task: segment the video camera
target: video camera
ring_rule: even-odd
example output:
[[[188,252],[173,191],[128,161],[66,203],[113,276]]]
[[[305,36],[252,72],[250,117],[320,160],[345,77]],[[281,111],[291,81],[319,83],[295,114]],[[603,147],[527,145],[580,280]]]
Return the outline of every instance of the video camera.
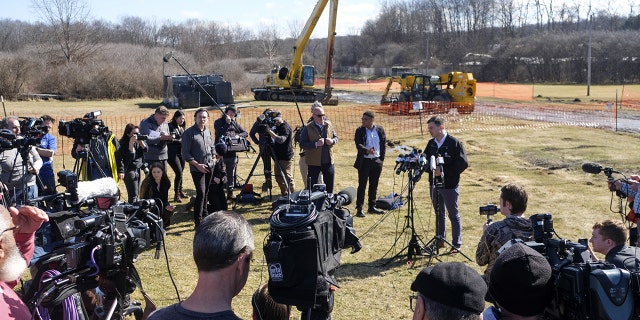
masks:
[[[267,110],[266,111],[259,115],[256,120],[259,126],[260,133],[264,135],[268,134],[268,128],[274,127],[275,123],[275,118],[280,117],[281,113],[277,111]]]
[[[551,302],[544,311],[544,319],[631,319],[634,313],[634,297],[638,292],[632,292],[632,278],[629,271],[617,268],[612,264],[604,262],[591,262],[586,246],[582,244],[573,242],[563,239],[552,239],[554,232],[552,214],[544,213],[530,216],[534,240],[523,243],[539,252],[546,257],[552,269],[555,293]],[[501,252],[517,241],[513,240],[498,251]]]
[[[333,307],[333,287],[338,287],[337,280],[332,276],[339,265],[342,249],[352,247],[351,254],[360,251],[361,245],[353,227],[353,218],[348,210],[342,206],[350,204],[356,193],[354,188],[348,188],[336,194],[327,193],[322,185],[315,185],[312,190],[305,189],[276,200],[272,204],[273,211],[270,220],[270,232],[263,248],[269,271],[269,291],[275,302],[297,306],[300,310],[313,309],[329,314]]]
[[[133,263],[138,255],[146,249],[156,245],[156,259],[159,255],[159,250],[164,238],[163,222],[159,214],[162,209],[157,206],[154,200],[142,200],[133,204],[117,203],[104,209],[93,207],[86,211],[78,210],[53,212],[49,214],[50,221],[42,226],[36,237],[36,243],[42,245],[47,253],[37,259],[38,272],[33,279],[42,285],[30,285],[24,299],[33,308],[40,306],[51,307],[58,306],[65,299],[72,294],[97,287],[106,280],[114,284],[118,298],[122,299],[141,284]],[[68,192],[64,196],[74,193],[68,189],[77,188],[77,176],[68,170],[58,173],[59,181],[66,183]],[[44,272],[55,269],[58,275],[46,279],[42,278]],[[119,305],[122,309],[127,306]]]
[[[16,135],[11,129],[4,129],[0,130],[0,150],[7,150],[29,146],[36,146],[40,144],[42,136],[48,132],[48,128],[44,126],[41,118],[36,118],[20,117],[19,123],[20,125],[20,134]]]
[[[85,114],[83,118],[79,118],[69,121],[60,120],[58,126],[59,134],[68,137],[72,138],[76,141],[81,144],[89,143],[90,139],[93,137],[109,133],[109,128],[104,125],[103,121],[96,118],[101,115],[101,111],[95,111]]]

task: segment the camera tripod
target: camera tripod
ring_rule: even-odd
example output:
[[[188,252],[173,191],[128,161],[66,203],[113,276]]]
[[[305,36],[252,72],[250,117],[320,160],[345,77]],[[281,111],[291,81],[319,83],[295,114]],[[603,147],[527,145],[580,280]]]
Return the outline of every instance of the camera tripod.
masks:
[[[105,177],[109,177],[102,167],[100,167],[95,160],[92,150],[96,142],[97,136],[92,136],[88,143],[80,143],[81,141],[75,146],[83,144],[84,150],[77,154],[73,169],[73,172],[82,180],[91,181],[96,179]],[[107,158],[107,162],[109,162],[108,147],[109,140],[105,141],[106,146],[105,151],[106,152],[105,157]],[[86,173],[86,175],[83,174],[83,166]],[[91,165],[95,163],[97,165]],[[93,171],[97,171],[97,173]]]
[[[259,161],[262,159],[264,167],[263,173],[265,177],[265,183],[269,191],[269,199],[272,200],[272,181],[271,158],[277,167],[278,173],[282,177],[284,182],[287,186],[288,193],[290,193],[290,187],[287,180],[283,170],[278,160],[275,156],[272,143],[270,142],[270,138],[268,138],[266,143],[260,148],[260,151],[247,177],[244,181],[244,186],[248,185],[250,180],[253,175]],[[246,192],[245,187],[243,187],[239,196],[240,197]],[[238,202],[237,200],[233,206],[234,210]]]
[[[443,187],[442,182],[438,182],[434,172],[432,175],[432,184],[430,188],[431,196],[436,218],[435,229],[436,235],[429,240],[424,248],[425,251],[429,257],[427,264],[427,267],[431,265],[433,258],[441,262],[439,258],[440,256],[452,254],[454,249],[468,260],[472,260],[459,249],[461,248],[456,248],[451,242],[447,241],[445,237],[439,234],[440,227],[439,223],[440,207],[440,196],[439,192]],[[447,244],[453,250],[441,253],[439,249],[446,247]]]

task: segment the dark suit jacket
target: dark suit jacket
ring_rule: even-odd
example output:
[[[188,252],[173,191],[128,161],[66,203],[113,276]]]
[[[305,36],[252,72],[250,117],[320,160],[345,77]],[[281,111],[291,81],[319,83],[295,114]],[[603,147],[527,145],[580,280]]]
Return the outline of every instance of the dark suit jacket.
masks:
[[[355,168],[359,168],[365,155],[367,150],[366,145],[366,128],[363,126],[356,128],[354,141],[357,148],[358,152],[354,165]],[[386,135],[384,130],[382,126],[376,124],[374,128],[375,128],[379,137],[380,143],[380,161],[384,161],[386,149]]]

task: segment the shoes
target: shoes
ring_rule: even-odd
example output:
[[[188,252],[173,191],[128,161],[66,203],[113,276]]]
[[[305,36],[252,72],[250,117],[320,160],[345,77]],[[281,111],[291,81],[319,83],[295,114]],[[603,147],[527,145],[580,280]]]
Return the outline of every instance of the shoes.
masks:
[[[365,215],[361,208],[358,208],[357,210],[356,217],[365,217]]]
[[[460,253],[460,247],[452,247],[449,253],[451,254],[455,254]]]
[[[180,194],[177,191],[174,196],[174,202],[179,203],[183,202],[182,201]]]
[[[181,198],[185,198],[185,199],[189,197],[184,193],[182,189],[179,190],[179,195]]]
[[[374,206],[370,206],[368,210],[368,213],[375,214],[383,214],[384,212],[383,210],[379,209],[378,209]]]
[[[195,202],[195,197],[191,197],[190,199],[189,197],[189,201],[186,205],[186,211],[190,211],[194,206]]]
[[[437,243],[437,248],[444,248],[445,246],[445,242],[441,240],[438,240]]]

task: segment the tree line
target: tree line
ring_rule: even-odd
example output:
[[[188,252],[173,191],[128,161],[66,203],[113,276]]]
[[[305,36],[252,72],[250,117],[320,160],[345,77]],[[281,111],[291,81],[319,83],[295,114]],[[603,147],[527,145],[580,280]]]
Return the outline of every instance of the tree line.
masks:
[[[591,49],[592,84],[633,83],[639,82],[640,18],[632,1],[627,3],[626,17],[614,12],[611,8],[596,10],[583,1],[565,1],[558,5],[552,1],[532,0],[487,0],[396,0],[381,3],[379,14],[366,22],[359,34],[337,36],[335,43],[334,77],[343,77],[365,68],[385,68],[401,66],[429,73],[437,73],[454,70],[472,72],[479,81],[515,82],[586,83],[589,42]],[[301,21],[289,21],[284,25],[263,25],[256,32],[239,26],[194,19],[179,23],[150,20],[129,16],[116,23],[88,18],[89,8],[83,0],[31,0],[41,19],[35,23],[9,19],[0,19],[0,94],[8,98],[15,98],[24,93],[54,93],[77,98],[105,98],[162,97],[162,79],[164,74],[185,74],[178,64],[162,62],[162,56],[171,51],[191,73],[205,74],[209,73],[222,74],[232,83],[236,94],[248,93],[251,87],[260,86],[262,77],[275,65],[289,65],[293,55],[292,47],[301,28]],[[314,65],[321,74],[325,66],[326,39],[310,39],[302,62]]]

